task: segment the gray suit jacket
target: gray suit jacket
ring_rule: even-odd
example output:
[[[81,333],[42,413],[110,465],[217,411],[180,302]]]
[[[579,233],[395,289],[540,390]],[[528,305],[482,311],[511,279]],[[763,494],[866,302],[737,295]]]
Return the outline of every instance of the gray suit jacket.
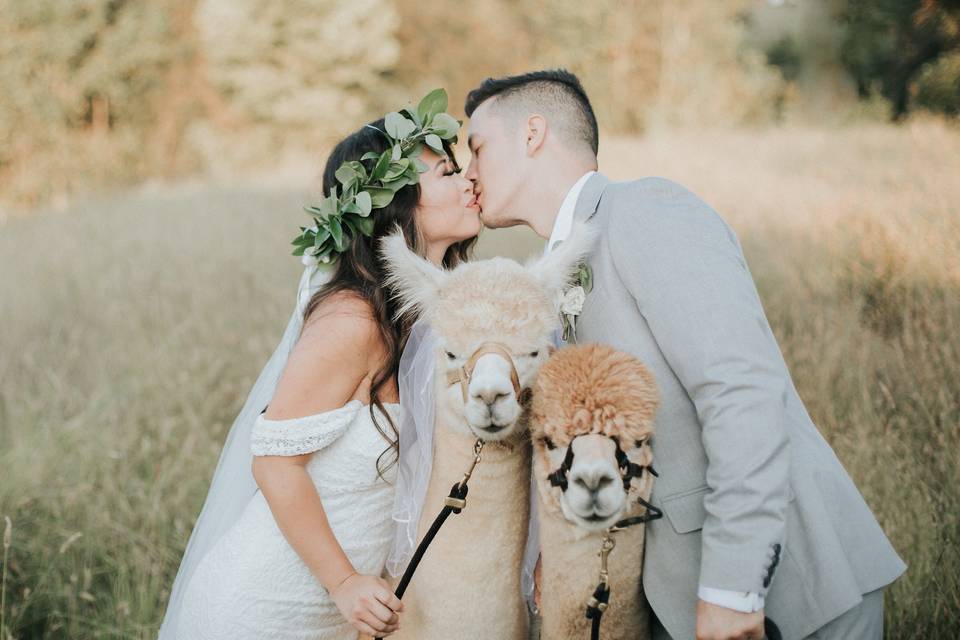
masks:
[[[648,524],[643,582],[648,601],[674,640],[694,639],[697,585],[765,595],[765,613],[779,625],[785,638],[802,638],[860,602],[861,595],[890,583],[906,569],[852,481],[812,422],[799,397],[766,318],[739,243],[732,229],[702,200],[676,183],[659,178],[613,183],[600,173],[589,178],[578,198],[573,219],[601,226],[600,239],[589,258],[594,282],[577,323],[577,342],[604,342],[639,357],[654,373],[662,398],[652,445],[658,477],[651,502],[662,508],[666,517]]]

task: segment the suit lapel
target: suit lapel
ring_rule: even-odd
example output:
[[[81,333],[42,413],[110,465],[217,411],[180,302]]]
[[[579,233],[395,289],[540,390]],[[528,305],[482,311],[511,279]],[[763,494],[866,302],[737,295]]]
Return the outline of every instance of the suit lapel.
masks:
[[[573,220],[589,220],[597,210],[600,199],[606,187],[610,181],[606,176],[601,173],[597,172],[590,177],[584,185],[580,193],[575,206]]]
[[[610,180],[604,175],[598,172],[590,177],[584,185],[578,197],[574,210],[573,218],[574,222],[579,221],[587,221],[596,213],[601,197]],[[572,338],[572,342],[577,343],[577,330],[576,319],[574,319]]]

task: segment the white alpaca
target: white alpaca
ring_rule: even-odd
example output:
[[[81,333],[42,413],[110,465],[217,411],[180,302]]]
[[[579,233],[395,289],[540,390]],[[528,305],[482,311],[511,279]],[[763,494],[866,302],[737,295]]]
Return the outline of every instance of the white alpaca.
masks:
[[[527,424],[529,389],[541,364],[546,361],[552,348],[552,338],[559,325],[558,302],[565,285],[594,240],[593,231],[578,224],[570,240],[550,254],[524,266],[502,257],[462,264],[448,272],[410,252],[399,233],[384,240],[381,250],[390,271],[389,283],[401,300],[400,314],[419,310],[439,337],[436,358],[436,418],[432,472],[419,529],[421,539],[442,507],[453,484],[460,480],[474,458],[473,447],[478,437],[485,441],[482,458],[472,474],[465,510],[449,517],[425,555],[404,596],[400,632],[393,637],[423,640],[486,638],[526,640],[527,616],[519,582],[529,516],[530,448]]]
[[[653,377],[639,360],[605,345],[590,344],[560,349],[541,368],[534,386],[529,429],[534,449],[534,467],[540,514],[542,640],[589,639],[592,621],[585,616],[587,603],[601,579],[599,553],[609,527],[628,517],[651,515],[639,500],[648,501],[654,479],[648,468],[653,460],[649,442],[659,398]],[[609,534],[616,546],[609,550],[608,565],[610,601],[601,618],[600,637],[604,640],[649,638],[649,621],[640,578],[643,560],[644,524],[637,523]]]

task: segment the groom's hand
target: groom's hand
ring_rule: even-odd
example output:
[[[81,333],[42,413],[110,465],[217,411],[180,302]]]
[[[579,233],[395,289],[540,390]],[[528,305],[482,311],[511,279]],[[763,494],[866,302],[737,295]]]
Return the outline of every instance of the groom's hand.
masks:
[[[712,604],[699,599],[697,604],[696,635],[696,640],[762,640],[764,636],[764,615],[763,610],[751,613],[745,613]]]

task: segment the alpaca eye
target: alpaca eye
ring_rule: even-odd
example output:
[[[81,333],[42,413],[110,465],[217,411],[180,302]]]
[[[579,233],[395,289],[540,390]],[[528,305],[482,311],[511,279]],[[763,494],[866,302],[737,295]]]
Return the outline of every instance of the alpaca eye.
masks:
[[[554,442],[548,437],[543,437],[543,441],[547,448],[551,450],[556,449],[556,446]]]
[[[456,359],[456,355],[448,351],[445,352],[449,360],[454,360]]]
[[[539,353],[539,351],[534,351],[529,354],[531,358],[532,357],[537,357]]]

